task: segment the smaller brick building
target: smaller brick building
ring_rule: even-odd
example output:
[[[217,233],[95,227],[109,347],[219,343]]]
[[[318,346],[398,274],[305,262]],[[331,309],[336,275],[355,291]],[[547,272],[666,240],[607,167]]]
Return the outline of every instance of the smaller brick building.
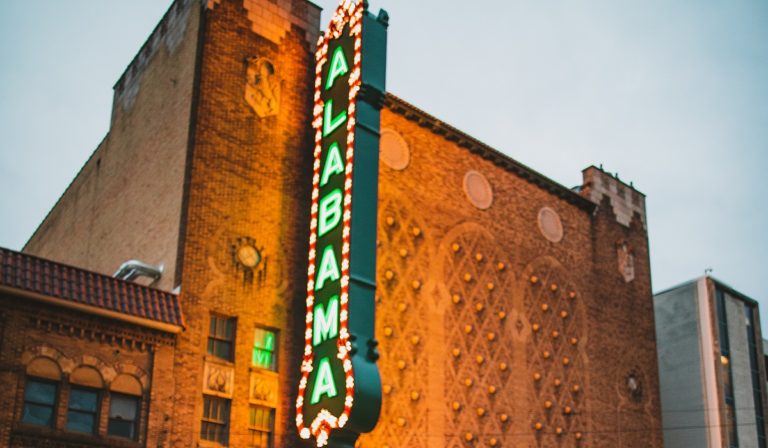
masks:
[[[87,447],[102,446],[119,447],[162,446],[167,435],[173,395],[173,352],[177,334],[182,331],[183,321],[179,301],[176,295],[28,255],[0,248],[0,385],[0,447]]]

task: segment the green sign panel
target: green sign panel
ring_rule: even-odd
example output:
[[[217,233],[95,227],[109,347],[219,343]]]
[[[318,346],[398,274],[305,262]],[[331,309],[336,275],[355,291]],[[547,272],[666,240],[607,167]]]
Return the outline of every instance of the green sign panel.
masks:
[[[381,381],[376,363],[378,355],[374,331],[375,322],[374,309],[376,257],[376,228],[380,111],[384,94],[387,16],[383,10],[377,18],[369,14],[363,1],[342,0],[329,27],[318,43],[315,86],[313,127],[315,134],[314,162],[304,357],[296,407],[296,421],[300,436],[305,439],[313,439],[317,446],[352,447],[360,433],[372,431],[378,419],[381,403]]]

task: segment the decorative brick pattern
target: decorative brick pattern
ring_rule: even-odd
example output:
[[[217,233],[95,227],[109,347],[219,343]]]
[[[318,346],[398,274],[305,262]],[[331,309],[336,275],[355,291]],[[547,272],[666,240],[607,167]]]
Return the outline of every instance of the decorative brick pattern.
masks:
[[[511,294],[514,284],[514,274],[510,272],[508,254],[503,253],[494,237],[480,225],[469,223],[453,229],[442,242],[440,250],[444,268],[442,279],[450,296],[450,303],[446,308],[444,321],[446,337],[445,348],[440,355],[445,365],[444,413],[447,427],[452,429],[446,436],[446,447],[465,447],[467,442],[491,445],[499,442],[512,427],[510,415],[515,406],[512,384],[518,377],[513,371],[513,339],[507,317],[513,306]]]
[[[429,266],[428,239],[424,225],[412,207],[405,207],[401,201],[382,204],[379,211],[377,277],[376,335],[380,343],[381,358],[380,363],[383,388],[383,405],[380,419],[383,430],[363,438],[360,443],[372,447],[427,447],[427,435],[424,430],[427,425],[428,393],[423,380],[430,357],[427,353],[427,341],[430,337],[427,325],[431,310],[429,294],[425,292]]]
[[[589,414],[584,397],[590,392],[585,387],[588,381],[584,366],[586,359],[584,347],[586,340],[584,306],[584,298],[578,292],[561,265],[553,259],[544,258],[535,262],[524,272],[526,285],[524,303],[531,333],[526,352],[528,370],[533,373],[528,379],[532,388],[534,400],[531,407],[530,430],[544,446],[554,445],[566,447],[576,446],[585,439],[584,434],[589,432],[586,426],[588,420],[583,417]]]
[[[319,35],[319,25],[321,9],[313,4],[304,0],[241,0],[251,22],[251,31],[277,44],[278,44],[294,25],[304,31],[309,50],[316,46]],[[207,8],[212,9],[223,0],[207,0]]]
[[[119,380],[128,378],[140,384],[139,439],[141,446],[162,446],[162,428],[166,415],[172,414],[173,374],[172,370],[174,337],[169,334],[143,328],[133,324],[109,319],[30,300],[5,292],[0,295],[1,322],[0,369],[0,400],[7,405],[0,407],[0,446],[17,447],[39,446],[64,448],[102,446],[129,447],[137,444],[107,439],[106,432],[110,388]],[[84,368],[94,369],[103,383],[100,416],[96,435],[78,435],[64,430],[69,383],[72,373]],[[53,428],[45,430],[20,424],[27,368],[42,362],[53,367],[54,378],[59,378]]]
[[[581,195],[599,204],[604,196],[610,198],[611,206],[618,222],[628,227],[635,214],[639,215],[644,228],[647,228],[645,208],[645,195],[635,189],[632,185],[628,185],[620,180],[617,175],[613,175],[593,166],[583,170],[584,185]]]

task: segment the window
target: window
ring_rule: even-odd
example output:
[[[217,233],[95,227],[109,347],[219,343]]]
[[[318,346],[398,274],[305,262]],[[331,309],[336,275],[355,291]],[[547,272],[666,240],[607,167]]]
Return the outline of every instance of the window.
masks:
[[[250,435],[250,447],[255,448],[272,448],[272,438],[274,431],[274,409],[261,406],[251,405],[250,408],[249,431]]]
[[[25,423],[43,426],[52,426],[57,392],[57,384],[52,382],[43,381],[36,379],[28,378],[26,382],[22,420]]]
[[[110,403],[108,426],[107,431],[109,435],[135,440],[137,431],[136,425],[139,406],[139,398],[137,397],[120,394],[112,393]]]
[[[231,361],[233,352],[234,328],[234,319],[216,315],[211,315],[208,342],[208,353],[214,356]]]
[[[765,420],[762,399],[762,389],[760,377],[758,347],[755,329],[755,310],[756,306],[749,304],[745,304],[744,309],[746,321],[747,338],[750,362],[750,366],[756,422],[759,448],[766,448],[767,442],[765,428]]]
[[[277,342],[277,338],[275,332],[260,328],[256,328],[255,331],[253,352],[252,355],[252,365],[256,367],[273,371],[277,370],[276,354]]]
[[[97,429],[99,396],[97,391],[80,387],[72,386],[70,390],[67,417],[66,429],[73,431],[93,434]]]
[[[726,299],[722,290],[717,289],[715,298],[718,323],[719,339],[721,355],[721,371],[723,382],[725,424],[724,425],[728,440],[728,448],[738,448],[738,434],[736,417],[735,398],[730,358],[730,338],[727,317]]]
[[[203,417],[201,427],[201,438],[205,440],[216,442],[222,445],[226,445],[228,441],[230,400],[205,395],[204,400]]]

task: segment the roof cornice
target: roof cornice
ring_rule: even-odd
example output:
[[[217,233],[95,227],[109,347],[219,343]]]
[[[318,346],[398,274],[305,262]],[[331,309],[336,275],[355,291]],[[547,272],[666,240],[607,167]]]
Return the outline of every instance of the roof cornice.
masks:
[[[586,211],[591,212],[597,207],[594,203],[575,192],[538,172],[520,163],[499,151],[433,116],[398,97],[390,93],[386,93],[385,102],[385,107],[392,112],[412,121],[451,142],[483,158],[529,182]]]

